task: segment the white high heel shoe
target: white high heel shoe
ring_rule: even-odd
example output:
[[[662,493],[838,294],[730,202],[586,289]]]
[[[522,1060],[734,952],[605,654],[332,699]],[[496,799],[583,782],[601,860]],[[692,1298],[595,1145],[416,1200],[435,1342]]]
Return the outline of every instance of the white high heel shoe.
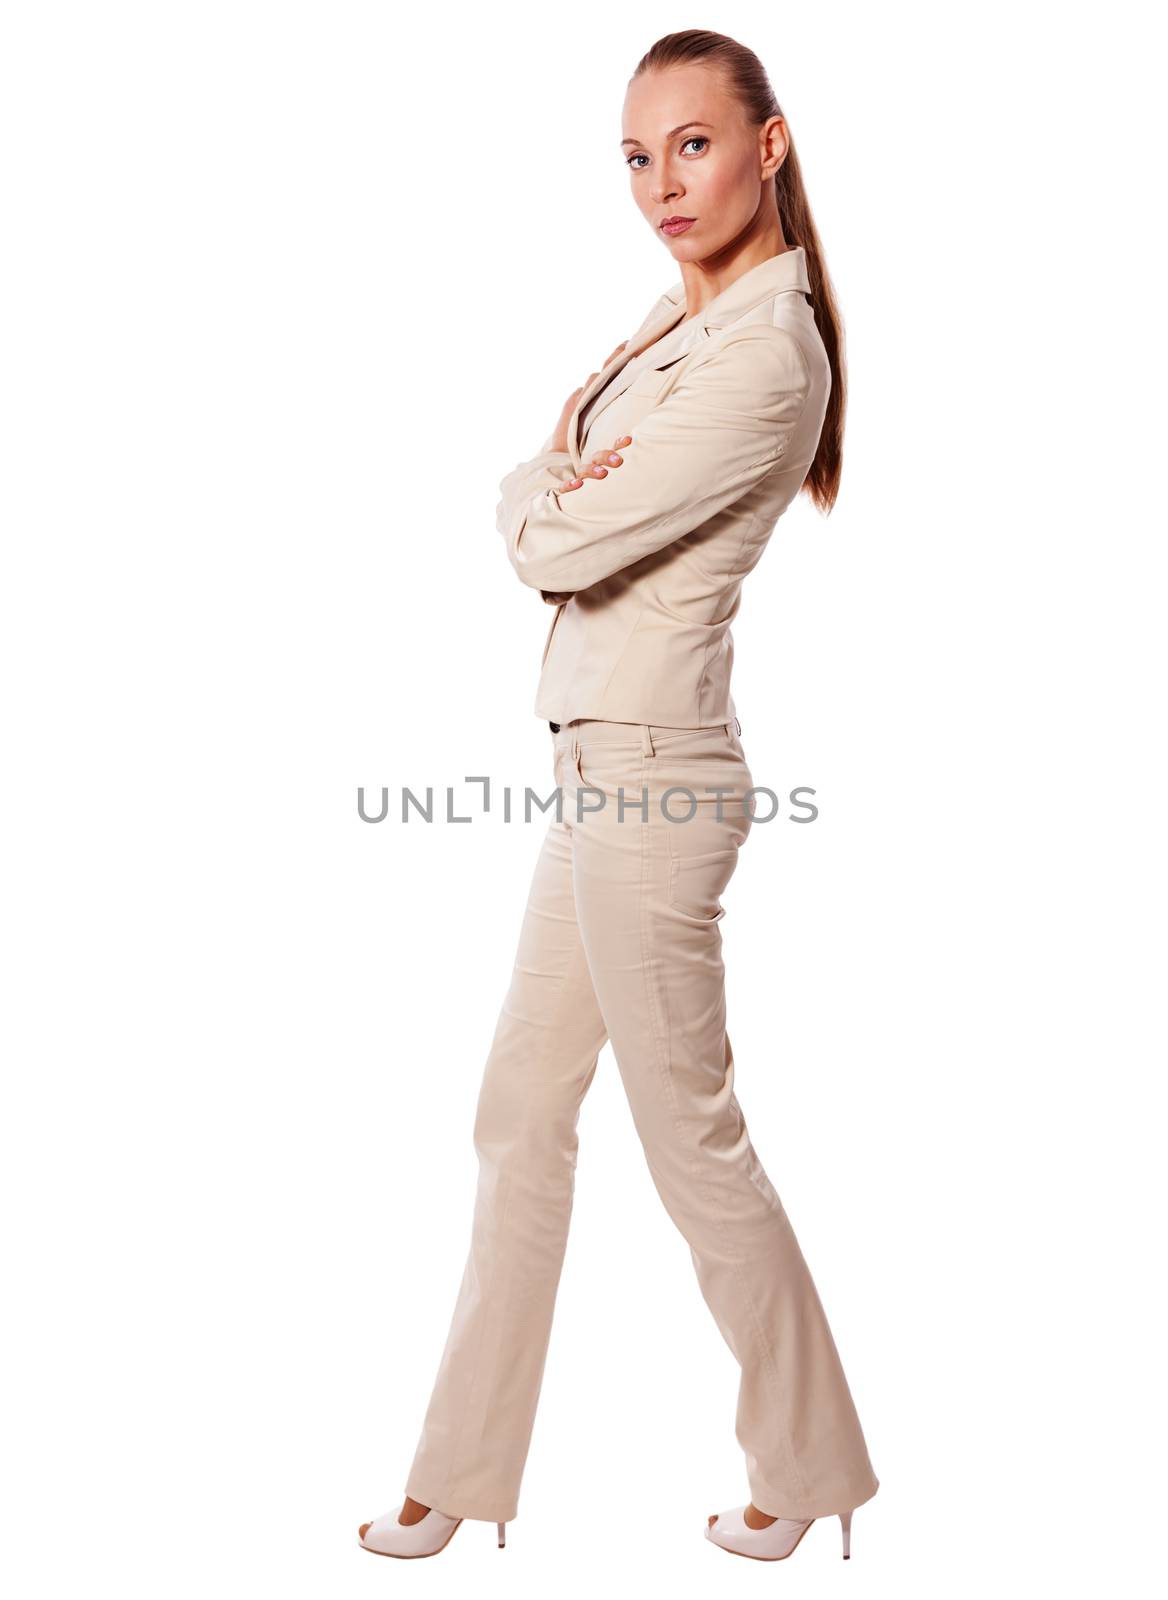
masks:
[[[815,1519],[799,1520],[777,1518],[765,1528],[755,1529],[745,1522],[744,1514],[747,1507],[743,1505],[718,1514],[705,1529],[705,1537],[729,1552],[765,1560],[782,1560],[791,1554]],[[851,1509],[839,1513],[841,1523],[844,1559],[850,1559],[850,1533],[852,1513]]]
[[[447,1516],[433,1507],[419,1521],[405,1525],[398,1520],[404,1501],[394,1510],[371,1522],[361,1525],[359,1532],[359,1541],[363,1548],[382,1555],[408,1558],[434,1555],[445,1547],[464,1518]],[[505,1522],[497,1522],[498,1548],[505,1546]]]

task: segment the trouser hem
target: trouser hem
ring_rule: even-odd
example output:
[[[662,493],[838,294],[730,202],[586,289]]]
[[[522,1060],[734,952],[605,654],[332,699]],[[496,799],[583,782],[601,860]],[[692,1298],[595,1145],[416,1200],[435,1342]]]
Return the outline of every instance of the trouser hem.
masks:
[[[751,1486],[751,1500],[756,1507],[767,1515],[792,1520],[805,1520],[830,1516],[858,1507],[872,1498],[879,1487],[879,1480],[874,1477],[850,1489],[846,1487],[815,1496],[795,1497],[756,1481]]]
[[[492,1522],[509,1522],[517,1516],[517,1502],[493,1503],[459,1495],[438,1497],[429,1492],[424,1484],[410,1478],[406,1487],[407,1496],[421,1504],[438,1510],[447,1516]]]

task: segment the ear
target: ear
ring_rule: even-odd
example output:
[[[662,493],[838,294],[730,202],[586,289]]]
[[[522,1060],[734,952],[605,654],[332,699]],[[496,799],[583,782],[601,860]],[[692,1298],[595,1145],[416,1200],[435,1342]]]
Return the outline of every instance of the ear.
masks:
[[[784,117],[780,114],[767,119],[760,131],[760,152],[762,163],[760,175],[761,180],[773,179],[785,160],[789,147],[789,138]]]

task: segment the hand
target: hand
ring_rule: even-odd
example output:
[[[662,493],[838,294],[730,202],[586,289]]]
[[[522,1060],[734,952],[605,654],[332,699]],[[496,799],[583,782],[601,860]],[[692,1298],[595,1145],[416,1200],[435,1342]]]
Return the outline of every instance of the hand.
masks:
[[[632,442],[631,436],[625,435],[614,441],[615,447],[612,451],[601,450],[594,452],[592,465],[585,469],[584,476],[600,478],[606,476],[608,467],[622,465],[622,458],[617,452],[617,448],[622,448]],[[572,598],[572,593],[541,590],[541,598],[549,604],[558,605]],[[583,475],[570,481],[555,491],[558,495],[568,490],[581,487],[584,480]]]
[[[591,464],[584,468],[582,475],[568,481],[554,491],[558,494],[581,487],[585,478],[606,478],[609,468],[620,467],[624,458],[617,452],[632,443],[632,436],[624,435],[615,440],[612,449],[594,451]]]
[[[567,451],[567,431],[571,417],[580,396],[595,377],[622,352],[628,341],[624,340],[616,346],[602,364],[602,368],[590,374],[585,383],[573,391],[565,401],[553,435],[552,448],[561,451]]]

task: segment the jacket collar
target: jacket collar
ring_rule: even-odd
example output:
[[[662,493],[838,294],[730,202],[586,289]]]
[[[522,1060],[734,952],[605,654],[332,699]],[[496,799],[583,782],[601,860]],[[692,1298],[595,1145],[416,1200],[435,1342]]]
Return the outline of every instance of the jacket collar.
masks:
[[[804,246],[794,246],[779,254],[765,259],[743,273],[710,301],[694,320],[707,330],[726,326],[766,299],[791,289],[811,293]],[[680,280],[661,296],[654,310],[664,316],[666,308],[675,309],[685,305],[684,283]]]
[[[691,330],[678,345],[670,346],[670,363],[685,355],[707,338],[710,332],[733,323],[763,301],[787,291],[811,292],[804,246],[794,246],[749,268],[718,294],[692,320]],[[580,415],[601,386],[614,382],[612,397],[616,397],[622,386],[615,382],[618,373],[639,353],[674,327],[684,314],[685,298],[684,282],[679,280],[659,297],[640,326],[630,338],[621,354],[589,383],[578,398],[568,428],[569,453],[576,473],[581,470],[579,427]]]

